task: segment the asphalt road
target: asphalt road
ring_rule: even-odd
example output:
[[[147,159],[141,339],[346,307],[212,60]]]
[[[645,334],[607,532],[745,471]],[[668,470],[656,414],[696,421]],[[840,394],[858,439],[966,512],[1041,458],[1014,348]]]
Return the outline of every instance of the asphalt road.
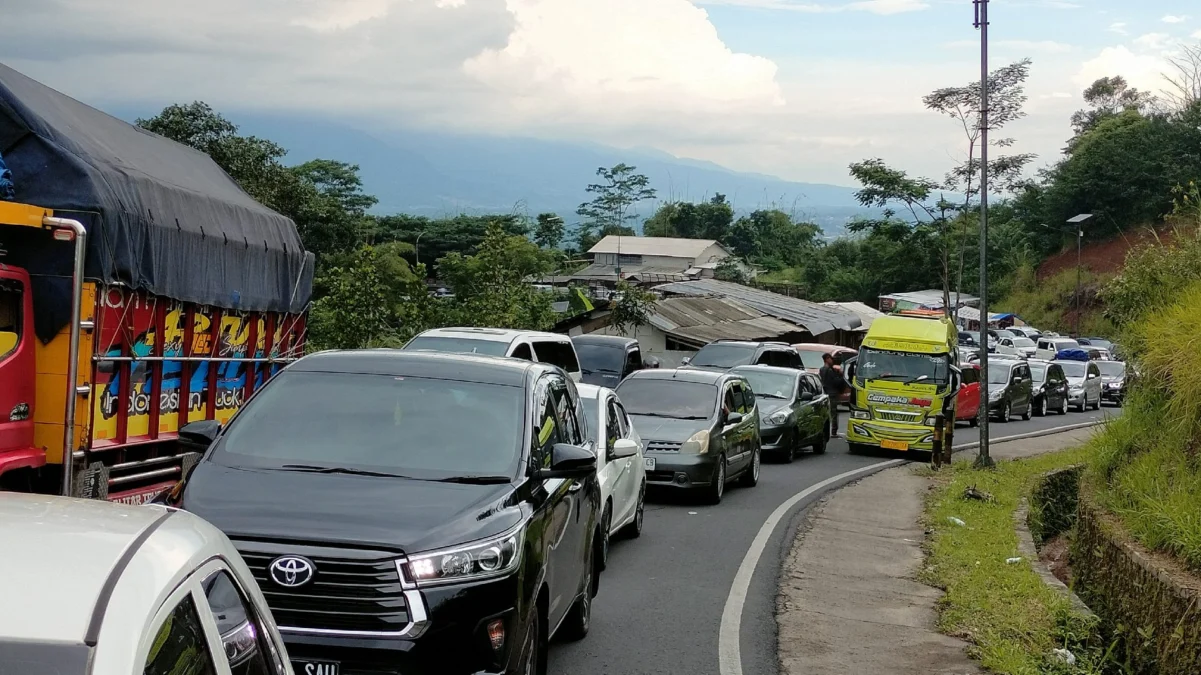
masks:
[[[823,456],[807,455],[790,464],[764,463],[758,487],[748,489],[731,485],[721,505],[711,506],[670,495],[651,495],[641,539],[615,541],[594,607],[590,634],[582,642],[552,644],[549,661],[550,675],[719,675],[718,640],[722,612],[739,565],[764,522],[781,503],[810,486],[837,475],[903,455],[899,453],[876,456],[849,455],[845,442],[836,438]],[[794,535],[799,513],[821,497],[819,493],[799,502],[773,532],[751,580],[741,619],[740,641],[743,675],[773,675],[777,673],[775,608],[777,580],[781,562]],[[1094,420],[1119,412],[1112,407],[1099,412],[1071,413],[989,426],[993,439]],[[956,445],[978,441],[978,430],[959,424],[955,438]]]

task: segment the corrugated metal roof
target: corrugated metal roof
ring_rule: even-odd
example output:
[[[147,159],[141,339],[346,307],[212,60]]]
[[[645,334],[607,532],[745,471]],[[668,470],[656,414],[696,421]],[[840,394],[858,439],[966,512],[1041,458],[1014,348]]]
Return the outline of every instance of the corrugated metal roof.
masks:
[[[887,294],[879,297],[911,303],[933,309],[939,309],[943,307],[943,291],[939,289],[929,289],[927,290]],[[959,305],[972,304],[978,302],[979,298],[951,290],[950,297],[953,303],[958,296]]]
[[[700,296],[709,295],[732,299],[772,317],[800,326],[815,336],[835,330],[853,331],[861,327],[862,321],[857,314],[836,306],[828,306],[734,283],[708,279],[678,282],[656,286],[657,290],[684,295]]]
[[[842,302],[829,301],[821,304],[838,307],[856,314],[860,317],[862,324],[858,331],[865,332],[869,329],[874,319],[885,315],[885,314],[863,303],[854,301]]]
[[[626,236],[606,235],[587,252],[593,254],[601,253],[612,254],[675,257],[694,259],[708,248],[718,242],[714,240],[656,237]]]
[[[619,278],[662,277],[676,278],[680,280],[686,280],[691,278],[686,272],[686,266],[675,268],[669,268],[657,266],[629,265],[622,265],[620,275],[616,270],[615,265],[593,264],[570,276],[570,280],[608,280],[615,281]]]
[[[648,320],[651,325],[678,339],[702,345],[720,339],[756,340],[771,339],[798,332],[795,325],[775,319],[739,302],[727,298],[705,297],[676,297],[659,300]]]

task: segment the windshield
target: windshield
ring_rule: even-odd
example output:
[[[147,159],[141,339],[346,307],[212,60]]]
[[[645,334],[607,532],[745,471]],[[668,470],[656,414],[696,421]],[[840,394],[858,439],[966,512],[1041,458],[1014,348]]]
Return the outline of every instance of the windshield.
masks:
[[[819,369],[824,366],[823,353],[809,350],[797,350],[800,356],[804,368],[809,369]]]
[[[1034,341],[1028,338],[1022,337],[1013,338],[1013,342],[1016,347],[1035,347],[1036,345]]]
[[[600,373],[621,374],[625,363],[626,350],[622,347],[592,344],[576,344],[575,346],[581,369],[585,373],[595,372]]]
[[[629,415],[637,415],[689,419],[708,419],[714,415],[716,409],[717,387],[711,384],[664,379],[637,378],[625,380],[616,390]]]
[[[82,675],[87,672],[90,649],[82,644],[15,641],[0,639],[0,675]]]
[[[1124,377],[1126,370],[1126,363],[1118,361],[1097,361],[1096,363],[1102,375],[1112,377]]]
[[[1082,362],[1068,362],[1058,362],[1064,372],[1066,377],[1075,378],[1083,378],[1086,374],[1086,364]]]
[[[751,364],[757,348],[751,345],[721,344],[710,344],[701,349],[691,361],[691,365],[698,366],[728,368]]]
[[[990,384],[1006,384],[1010,381],[1011,369],[1008,365],[990,364],[988,380]]]
[[[290,465],[367,470],[431,479],[465,475],[515,475],[522,443],[525,397],[523,388],[471,382],[366,374],[283,371],[235,416],[212,459],[224,465],[274,469]]]
[[[758,371],[739,368],[732,371],[744,377],[749,381],[752,390],[757,397],[763,397],[779,399],[791,399],[795,387],[797,375]]]
[[[949,382],[950,363],[947,355],[935,355],[877,350],[864,347],[860,353],[857,379],[865,380],[883,379],[897,381],[914,381],[923,376],[927,377],[922,383],[943,385]]]
[[[509,343],[507,342],[460,337],[446,337],[428,336],[414,338],[404,349],[409,350],[424,350],[454,353],[473,353],[494,356],[504,356],[507,352]]]
[[[1076,349],[1081,346],[1074,340],[1057,340],[1052,343],[1057,351],[1061,351],[1069,349]]]
[[[1035,382],[1041,382],[1045,380],[1048,367],[1046,364],[1030,363],[1029,366],[1031,372],[1032,378]]]

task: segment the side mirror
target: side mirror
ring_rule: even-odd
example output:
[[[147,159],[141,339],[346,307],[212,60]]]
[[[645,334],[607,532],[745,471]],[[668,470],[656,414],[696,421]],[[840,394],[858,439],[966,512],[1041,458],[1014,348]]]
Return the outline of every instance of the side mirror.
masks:
[[[1098,375],[1094,373],[1091,373],[1087,375],[1088,379],[1095,379],[1099,376]]]
[[[632,440],[623,438],[615,441],[611,454],[612,458],[617,459],[629,457],[636,455],[639,449],[638,444]]]
[[[200,449],[202,451],[207,449],[216,439],[220,432],[222,427],[221,423],[215,420],[203,420],[189,423],[179,430],[178,436],[181,444]]]
[[[658,369],[660,366],[660,362],[658,358],[651,356],[647,356],[643,358],[643,369]]]
[[[541,478],[584,478],[593,474],[596,470],[597,456],[589,450],[573,445],[560,443],[553,446],[551,453],[551,464],[550,469],[541,471]]]
[[[690,364],[693,358],[689,357],[683,357],[680,362],[681,364],[685,366]]]
[[[800,402],[808,402],[812,401],[816,398],[812,393],[808,392],[802,392],[799,397]]]
[[[730,412],[726,417],[726,425],[733,425],[738,424],[742,422],[744,418],[743,414],[738,412]]]

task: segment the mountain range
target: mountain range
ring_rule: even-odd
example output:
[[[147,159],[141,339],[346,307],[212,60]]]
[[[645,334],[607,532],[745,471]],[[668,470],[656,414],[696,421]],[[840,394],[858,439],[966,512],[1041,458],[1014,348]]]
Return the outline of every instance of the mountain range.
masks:
[[[558,213],[568,224],[577,223],[576,208],[589,198],[585,186],[596,181],[596,169],[624,163],[636,166],[663,199],[701,201],[723,193],[741,215],[759,208],[778,208],[820,225],[829,237],[842,234],[844,224],[856,216],[871,213],[856,202],[853,187],[794,182],[767,175],[734,171],[707,161],[682,158],[649,148],[620,149],[596,144],[521,138],[389,130],[365,131],[335,122],[267,114],[226,112],[243,133],[270,139],[288,150],[287,163],[299,163],[320,157],[359,165],[365,191],[380,200],[373,211],[380,214],[403,213],[433,217],[494,213]],[[122,111],[121,118],[131,120],[154,111]],[[637,209],[645,218],[650,216],[657,204],[644,203]]]

